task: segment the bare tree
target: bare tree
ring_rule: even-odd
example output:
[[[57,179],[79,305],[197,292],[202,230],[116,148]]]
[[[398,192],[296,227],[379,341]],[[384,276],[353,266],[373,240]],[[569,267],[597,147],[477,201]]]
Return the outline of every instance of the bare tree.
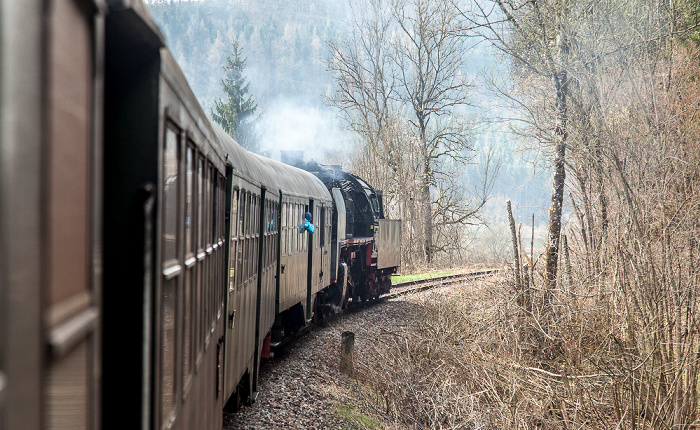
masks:
[[[556,286],[566,168],[566,155],[569,131],[569,106],[571,94],[569,70],[572,57],[571,46],[575,33],[575,24],[582,7],[577,9],[575,1],[557,0],[531,1],[522,3],[505,0],[476,0],[468,5],[469,10],[464,5],[455,4],[471,24],[461,30],[471,35],[475,32],[491,41],[493,45],[512,60],[514,77],[524,86],[539,86],[549,81],[549,87],[543,88],[550,98],[545,118],[537,117],[537,106],[528,106],[521,100],[520,105],[526,108],[526,115],[530,115],[530,123],[537,129],[535,137],[550,148],[554,172],[549,217],[548,240],[545,252],[546,307],[551,301],[551,295]]]
[[[435,249],[433,229],[437,217],[445,217],[449,210],[445,210],[449,205],[439,205],[444,201],[444,192],[437,196],[432,191],[454,189],[447,184],[455,178],[446,172],[446,167],[453,163],[463,166],[470,159],[469,128],[458,115],[458,108],[468,104],[468,91],[470,86],[463,74],[464,62],[467,51],[464,40],[456,32],[461,26],[460,16],[448,0],[395,0],[393,4],[394,18],[400,31],[393,43],[397,73],[399,101],[411,110],[410,122],[415,128],[418,138],[422,163],[421,170],[420,193],[421,211],[425,233],[424,242],[424,253],[429,264],[432,260]],[[484,197],[473,209],[457,214],[453,210],[450,215],[457,224],[466,221],[486,202]]]
[[[561,417],[580,416],[582,421],[565,424],[572,429],[586,421],[602,428],[692,428],[697,425],[699,340],[697,331],[699,303],[696,291],[700,285],[697,250],[700,203],[696,116],[700,93],[697,82],[698,40],[697,6],[683,0],[591,0],[477,1],[475,10],[460,9],[471,18],[470,31],[480,31],[513,60],[511,71],[519,93],[506,94],[519,102],[531,137],[544,144],[541,148],[553,160],[555,173],[543,293],[537,298],[549,316],[543,322],[534,312],[532,333],[542,333],[531,355],[551,366],[547,378],[585,378],[614,381],[611,392],[598,391],[594,385],[563,383],[549,394]],[[566,274],[566,289],[557,289],[558,236],[563,230],[561,214],[565,183],[570,191],[571,220],[566,230],[570,243],[571,272]],[[602,399],[600,403],[590,402],[570,406],[583,397]]]
[[[485,179],[486,187],[476,187],[479,192],[477,199],[465,198],[460,178],[473,154],[470,146],[471,130],[463,108],[467,106],[469,85],[463,73],[469,47],[456,31],[461,27],[460,17],[448,0],[369,0],[357,6],[351,39],[331,43],[332,58],[328,65],[336,74],[336,91],[329,101],[344,112],[350,126],[361,135],[361,148],[357,153],[362,154],[365,166],[374,177],[385,179],[392,192],[384,195],[403,196],[400,203],[411,212],[404,212],[419,223],[404,230],[415,234],[422,244],[421,254],[430,265],[436,253],[448,249],[435,246],[435,234],[459,237],[459,227],[472,221],[485,202],[492,183],[491,176]],[[398,171],[410,171],[409,175],[399,175]]]
[[[418,233],[414,227],[415,200],[416,167],[419,163],[415,142],[402,118],[397,114],[394,75],[394,66],[390,43],[392,19],[391,10],[385,0],[367,0],[351,3],[353,17],[350,36],[346,39],[330,41],[331,58],[328,62],[328,68],[335,73],[335,90],[327,102],[340,109],[351,130],[356,132],[358,139],[356,146],[350,153],[350,163],[355,173],[369,180],[377,188],[383,190],[386,215],[402,219],[404,223],[403,234],[402,261],[412,264],[417,253],[414,247]]]

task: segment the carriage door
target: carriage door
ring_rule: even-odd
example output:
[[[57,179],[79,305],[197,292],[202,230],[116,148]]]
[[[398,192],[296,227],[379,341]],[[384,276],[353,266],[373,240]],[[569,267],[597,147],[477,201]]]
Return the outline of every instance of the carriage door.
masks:
[[[97,49],[93,27],[95,10],[93,2],[75,1],[52,1],[50,12],[50,32],[48,45],[49,77],[47,97],[48,111],[48,144],[43,149],[45,171],[42,245],[46,256],[43,271],[47,287],[42,318],[48,335],[49,357],[47,370],[42,381],[44,428],[92,428],[98,417],[96,370],[100,365],[98,325],[99,321],[100,263],[99,242],[100,214],[99,201],[101,185],[98,164],[101,142],[94,131],[100,127],[95,124],[100,113],[93,103],[99,98],[94,81],[96,70],[94,66]],[[39,411],[33,410],[20,419],[30,420]],[[72,392],[70,397],[61,393]]]
[[[321,282],[320,289],[330,284],[330,273],[328,272],[330,255],[329,255],[327,247],[327,240],[326,235],[328,230],[327,225],[327,214],[326,205],[321,203],[319,210],[317,239],[320,264],[320,274],[319,278]]]

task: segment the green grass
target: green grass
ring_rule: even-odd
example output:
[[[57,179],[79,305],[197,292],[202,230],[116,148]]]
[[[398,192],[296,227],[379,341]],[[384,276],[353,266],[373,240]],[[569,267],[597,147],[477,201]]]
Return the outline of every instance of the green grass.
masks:
[[[440,272],[431,272],[415,274],[401,275],[395,275],[391,277],[392,283],[398,283],[418,280],[437,277],[452,275],[458,273],[455,271],[442,271]]]
[[[336,405],[334,413],[345,420],[355,423],[359,425],[364,429],[377,430],[383,429],[383,425],[380,423],[364,415],[356,410],[354,406],[350,405]]]

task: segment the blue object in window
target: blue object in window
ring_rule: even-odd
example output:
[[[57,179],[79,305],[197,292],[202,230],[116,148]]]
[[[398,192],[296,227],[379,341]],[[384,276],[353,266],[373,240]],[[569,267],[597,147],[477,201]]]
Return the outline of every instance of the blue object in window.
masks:
[[[303,224],[299,226],[300,232],[303,232],[303,230],[307,230],[310,233],[314,233],[315,229],[314,225],[311,222],[311,214],[308,212],[306,212],[305,219]]]

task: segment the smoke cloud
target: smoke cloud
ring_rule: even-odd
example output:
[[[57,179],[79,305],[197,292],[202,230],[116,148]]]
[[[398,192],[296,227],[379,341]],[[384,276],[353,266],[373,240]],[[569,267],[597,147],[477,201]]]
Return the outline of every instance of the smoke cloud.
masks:
[[[344,124],[338,116],[328,107],[313,105],[306,101],[289,99],[276,99],[266,106],[257,124],[256,130],[261,137],[261,148],[263,155],[280,161],[280,152],[284,150],[291,150],[304,151],[304,161],[312,160],[322,163],[326,162],[327,155],[332,154],[334,159],[343,152],[352,146],[353,136],[344,128]]]

